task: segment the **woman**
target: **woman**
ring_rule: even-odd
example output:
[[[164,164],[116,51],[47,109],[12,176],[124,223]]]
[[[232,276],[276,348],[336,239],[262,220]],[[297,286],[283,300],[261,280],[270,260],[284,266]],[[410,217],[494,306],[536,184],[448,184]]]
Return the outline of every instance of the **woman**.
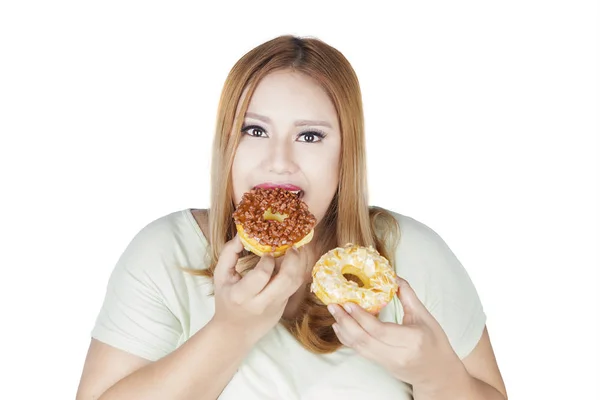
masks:
[[[319,40],[281,36],[256,47],[237,62],[226,79],[220,103],[213,152],[211,203],[210,210],[182,210],[155,220],[137,234],[119,260],[110,279],[106,297],[96,323],[78,391],[78,399],[312,399],[331,398],[458,399],[505,399],[505,390],[485,326],[485,318],[478,295],[463,267],[437,233],[412,218],[368,205],[362,107],[358,80],[344,55]],[[317,258],[330,249],[349,242],[373,246],[393,263],[401,285],[397,297],[376,317],[351,304],[323,306],[309,291],[311,268]],[[232,215],[243,194],[256,186],[300,189],[302,198],[318,221],[311,243],[275,259],[247,254],[235,232]]]

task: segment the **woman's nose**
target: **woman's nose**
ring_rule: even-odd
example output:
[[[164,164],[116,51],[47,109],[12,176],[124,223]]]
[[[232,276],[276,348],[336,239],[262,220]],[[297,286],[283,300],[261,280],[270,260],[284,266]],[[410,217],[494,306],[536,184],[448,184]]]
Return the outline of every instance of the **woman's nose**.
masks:
[[[270,172],[278,174],[291,174],[297,171],[297,165],[294,159],[293,148],[293,142],[290,140],[272,140],[267,162]]]

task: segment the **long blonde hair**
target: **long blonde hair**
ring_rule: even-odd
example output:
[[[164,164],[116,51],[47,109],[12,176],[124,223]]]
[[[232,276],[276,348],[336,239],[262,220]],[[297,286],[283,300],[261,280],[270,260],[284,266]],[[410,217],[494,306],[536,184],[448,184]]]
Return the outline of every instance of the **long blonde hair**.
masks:
[[[210,205],[208,218],[210,247],[208,254],[209,261],[206,269],[193,272],[198,275],[212,277],[219,257],[225,243],[233,238],[236,232],[232,216],[234,209],[232,182],[232,165],[240,137],[244,116],[253,93],[260,80],[268,74],[278,70],[289,70],[305,74],[319,83],[329,96],[337,112],[341,134],[341,150],[338,188],[325,216],[316,227],[314,243],[318,254],[323,254],[333,248],[349,243],[373,246],[394,265],[393,255],[399,235],[398,225],[393,215],[379,207],[369,207],[368,200],[364,126],[362,100],[358,79],[349,62],[338,50],[315,38],[302,38],[286,35],[270,40],[249,51],[232,68],[224,84],[218,108],[216,127],[212,156]],[[305,348],[316,353],[327,353],[335,351],[341,344],[331,328],[334,321],[324,305],[305,286],[306,295],[296,317],[292,319],[282,319],[282,323]],[[260,258],[245,251],[239,261],[245,270],[254,267]]]

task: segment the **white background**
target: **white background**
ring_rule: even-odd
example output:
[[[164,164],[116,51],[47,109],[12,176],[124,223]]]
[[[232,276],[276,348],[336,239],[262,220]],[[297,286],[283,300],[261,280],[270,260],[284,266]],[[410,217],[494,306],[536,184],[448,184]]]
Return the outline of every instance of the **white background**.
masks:
[[[343,52],[354,66],[361,81],[365,105],[371,202],[420,220],[437,231],[457,254],[478,288],[489,319],[489,331],[511,399],[599,399],[598,331],[598,198],[597,5],[590,1],[444,1],[363,3],[315,1],[294,2],[258,1],[202,5],[198,2],[119,1],[61,2],[5,1],[0,7],[0,150],[1,196],[0,219],[2,275],[0,279],[1,369],[0,399],[61,399],[74,398],[91,331],[114,263],[134,235],[148,222],[178,209],[208,207],[209,160],[218,96],[229,67],[248,50],[266,40],[287,33],[320,37]]]

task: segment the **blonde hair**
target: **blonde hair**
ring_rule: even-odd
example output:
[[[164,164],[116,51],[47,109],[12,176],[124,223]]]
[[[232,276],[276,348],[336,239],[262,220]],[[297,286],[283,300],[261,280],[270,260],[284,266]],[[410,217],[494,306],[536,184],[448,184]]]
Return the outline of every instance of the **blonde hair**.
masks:
[[[218,107],[216,126],[212,157],[208,240],[210,244],[208,266],[206,270],[194,270],[194,274],[212,277],[220,254],[226,242],[232,239],[236,232],[232,216],[234,209],[231,169],[240,137],[240,131],[249,102],[258,83],[269,73],[280,70],[289,70],[305,74],[319,83],[329,96],[337,112],[341,134],[341,147],[339,181],[338,188],[325,216],[316,227],[314,243],[318,254],[323,254],[333,248],[349,243],[373,246],[394,265],[393,255],[399,235],[398,225],[393,215],[380,207],[368,207],[368,199],[365,144],[362,100],[358,79],[349,62],[338,50],[315,38],[302,38],[286,35],[270,40],[249,51],[234,65],[225,81]],[[335,351],[341,344],[331,328],[334,320],[326,308],[307,288],[305,297],[296,317],[280,321],[304,347],[315,353],[327,353]],[[244,270],[254,267],[260,258],[255,255],[245,251],[238,262]]]

